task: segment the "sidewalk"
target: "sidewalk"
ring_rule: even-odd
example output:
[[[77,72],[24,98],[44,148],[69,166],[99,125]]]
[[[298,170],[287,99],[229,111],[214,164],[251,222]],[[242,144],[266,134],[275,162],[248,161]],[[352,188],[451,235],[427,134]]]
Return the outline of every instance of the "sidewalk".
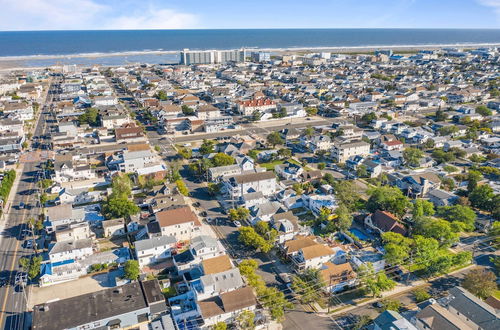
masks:
[[[312,306],[318,316],[327,317],[346,313],[352,310],[366,305],[371,304],[382,299],[386,298],[413,290],[418,287],[426,284],[435,279],[442,277],[449,276],[454,274],[478,266],[475,264],[471,264],[471,265],[464,267],[443,275],[435,277],[431,279],[427,280],[419,280],[412,283],[408,285],[403,285],[399,284],[392,290],[385,292],[383,292],[381,297],[370,298],[358,304],[349,306],[344,308],[342,307],[337,308],[338,310],[328,314],[328,310],[323,308],[316,304]]]
[[[24,171],[24,164],[19,164],[19,168],[14,169],[16,172],[16,177],[13,184],[8,197],[6,201],[5,202],[4,207],[2,211],[2,215],[0,217],[0,232],[4,233],[3,232],[7,223],[9,216],[9,212],[13,205],[13,202],[18,189],[19,183],[21,179],[22,175]],[[1,234],[0,239],[4,236],[2,235]]]

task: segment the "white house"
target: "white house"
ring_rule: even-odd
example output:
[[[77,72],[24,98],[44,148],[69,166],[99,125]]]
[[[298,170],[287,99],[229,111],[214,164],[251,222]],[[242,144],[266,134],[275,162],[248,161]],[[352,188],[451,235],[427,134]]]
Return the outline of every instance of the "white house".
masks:
[[[159,223],[161,230],[161,236],[173,236],[178,241],[188,241],[199,235],[201,225],[197,217],[191,209],[187,205],[182,207],[172,208],[161,211],[155,214],[155,220]]]
[[[51,263],[62,262],[60,261],[80,259],[84,258],[93,254],[92,241],[91,239],[82,239],[78,240],[57,242],[50,248],[48,253],[49,257]]]
[[[151,264],[156,263],[172,256],[172,251],[175,247],[176,241],[175,237],[171,236],[159,236],[148,239],[142,240],[137,241],[134,243],[136,256],[139,263],[140,268]]]
[[[263,195],[268,196],[274,194],[277,189],[277,184],[275,174],[269,170],[265,172],[260,172],[238,175],[224,178],[223,181],[224,188],[231,199],[238,199],[247,193],[260,191]]]
[[[219,296],[224,293],[232,291],[237,289],[243,287],[244,283],[238,268],[233,268],[228,270],[217,273],[211,274],[207,274],[202,276],[191,285],[195,290],[198,300],[204,300],[215,296]]]
[[[370,144],[366,142],[362,141],[357,142],[339,143],[334,144],[332,148],[332,156],[337,162],[341,163],[345,163],[350,157],[360,155],[368,155],[370,152]]]
[[[375,272],[383,271],[386,264],[384,259],[383,254],[373,249],[365,249],[361,250],[358,250],[351,255],[351,261],[354,265],[356,269],[362,266],[366,266],[371,263]]]
[[[308,269],[318,269],[325,263],[331,260],[335,256],[335,252],[331,248],[327,246],[322,244],[316,243],[316,244],[300,248],[295,256],[292,257],[292,260],[297,271],[302,271]]]
[[[231,323],[235,321],[237,316],[242,312],[246,310],[253,311],[256,309],[257,302],[255,296],[251,287],[243,287],[203,301],[198,302],[199,307],[204,324],[207,328],[220,322]]]

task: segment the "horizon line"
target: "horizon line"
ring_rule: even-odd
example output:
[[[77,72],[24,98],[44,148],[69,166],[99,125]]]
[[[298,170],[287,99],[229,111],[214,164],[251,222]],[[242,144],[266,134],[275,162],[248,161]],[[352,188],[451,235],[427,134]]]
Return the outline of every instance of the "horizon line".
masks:
[[[371,28],[363,27],[311,27],[304,28],[292,27],[271,27],[269,28],[200,28],[178,29],[50,29],[28,30],[0,30],[0,33],[17,32],[106,32],[129,31],[224,31],[237,30],[242,31],[249,30],[247,31],[256,30],[490,30],[494,31],[496,30],[500,31],[500,27],[496,28],[487,28],[475,27],[471,28],[455,27],[417,27],[419,28],[411,27],[375,27]]]

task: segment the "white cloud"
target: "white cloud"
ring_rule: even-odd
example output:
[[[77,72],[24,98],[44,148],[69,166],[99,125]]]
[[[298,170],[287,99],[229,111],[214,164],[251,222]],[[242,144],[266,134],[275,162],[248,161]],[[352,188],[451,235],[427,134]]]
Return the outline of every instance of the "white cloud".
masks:
[[[181,12],[161,6],[153,6],[150,1],[142,1],[131,4],[120,6],[110,4],[105,1],[93,0],[0,0],[0,30],[50,30],[107,29],[163,29],[192,28],[198,25],[198,17],[193,14]]]
[[[151,8],[146,11],[137,15],[129,15],[117,17],[109,21],[105,28],[110,29],[176,29],[191,28],[196,26],[198,21],[197,17],[193,14],[178,12],[171,9],[159,9]]]
[[[480,4],[484,6],[493,8],[494,11],[497,16],[497,18],[500,22],[500,0],[477,0],[479,4]]]

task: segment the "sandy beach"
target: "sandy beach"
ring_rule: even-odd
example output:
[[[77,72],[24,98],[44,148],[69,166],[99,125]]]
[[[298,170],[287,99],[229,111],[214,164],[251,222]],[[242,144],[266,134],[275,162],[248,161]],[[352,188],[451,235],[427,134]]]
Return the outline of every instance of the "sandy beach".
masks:
[[[99,64],[97,60],[101,58],[106,58],[134,56],[151,56],[174,55],[178,54],[181,50],[155,50],[148,50],[144,51],[134,51],[103,53],[88,53],[61,55],[41,55],[19,56],[10,56],[0,57],[0,71],[6,71],[19,70],[29,68],[33,69],[61,65],[57,62],[64,60],[65,64],[71,64],[73,58],[77,63],[79,59],[85,59],[94,61]],[[392,45],[388,46],[380,45],[369,46],[329,47],[299,47],[277,48],[246,48],[247,52],[258,51],[265,51],[270,52],[275,55],[292,54],[301,54],[309,52],[328,52],[342,54],[364,54],[382,49],[390,49],[396,52],[409,53],[421,50],[433,50],[451,47],[465,49],[485,47],[500,47],[500,43],[463,43],[461,44],[442,44],[412,45]],[[30,62],[42,61],[45,60],[53,60],[54,64],[44,65],[26,65]]]

